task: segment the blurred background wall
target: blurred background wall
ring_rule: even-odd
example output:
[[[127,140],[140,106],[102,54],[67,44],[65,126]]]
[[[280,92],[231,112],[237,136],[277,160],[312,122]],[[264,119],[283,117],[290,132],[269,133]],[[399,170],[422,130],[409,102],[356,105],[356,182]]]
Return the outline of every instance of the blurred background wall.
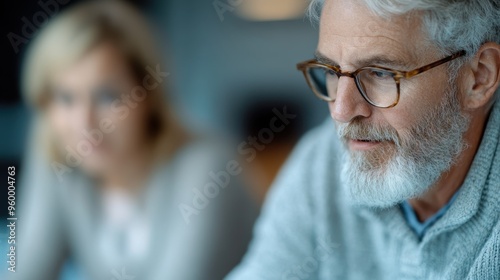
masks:
[[[295,69],[295,63],[312,57],[317,41],[317,27],[313,27],[303,13],[307,0],[265,0],[216,1],[208,0],[131,1],[149,15],[166,59],[164,66],[170,73],[169,79],[170,98],[185,125],[210,134],[226,135],[240,142],[267,125],[272,115],[272,109],[287,106],[289,112],[298,115],[273,146],[292,146],[300,135],[327,117],[327,107],[310,93],[302,74]],[[43,10],[38,1],[2,1],[2,92],[0,96],[0,172],[6,172],[8,166],[16,166],[17,171],[22,172],[22,158],[24,153],[31,111],[23,104],[19,90],[19,76],[22,58],[30,39],[19,45],[17,53],[8,37],[9,33],[21,34],[26,19],[32,22],[34,15]],[[4,218],[7,213],[7,192],[0,192],[0,213]],[[276,171],[289,150],[278,151],[280,164],[271,163],[269,168]],[[81,1],[69,1],[59,6],[59,12]],[[260,157],[263,164],[276,157],[272,154]],[[44,3],[51,0],[40,0]]]

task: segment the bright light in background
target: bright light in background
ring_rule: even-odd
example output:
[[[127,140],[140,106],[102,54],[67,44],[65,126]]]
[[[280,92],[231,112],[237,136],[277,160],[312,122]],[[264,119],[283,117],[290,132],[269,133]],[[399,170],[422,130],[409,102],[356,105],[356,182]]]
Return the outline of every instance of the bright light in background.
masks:
[[[236,9],[237,14],[244,19],[256,21],[268,21],[287,20],[299,18],[302,18],[309,2],[305,0],[242,0],[241,4]]]

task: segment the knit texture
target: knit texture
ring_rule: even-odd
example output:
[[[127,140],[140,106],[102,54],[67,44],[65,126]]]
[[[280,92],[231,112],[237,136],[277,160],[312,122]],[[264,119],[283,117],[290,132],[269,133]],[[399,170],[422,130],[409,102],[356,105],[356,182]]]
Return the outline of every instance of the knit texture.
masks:
[[[264,206],[263,212],[254,229],[254,239],[249,250],[242,263],[226,278],[231,280],[284,279],[475,279],[500,280],[500,102],[496,102],[492,110],[479,148],[464,182],[454,202],[445,214],[429,228],[420,241],[406,222],[399,206],[383,209],[355,207],[348,203],[339,177],[341,156],[341,145],[336,135],[333,123],[329,121],[307,135],[298,146],[284,168],[271,191]]]

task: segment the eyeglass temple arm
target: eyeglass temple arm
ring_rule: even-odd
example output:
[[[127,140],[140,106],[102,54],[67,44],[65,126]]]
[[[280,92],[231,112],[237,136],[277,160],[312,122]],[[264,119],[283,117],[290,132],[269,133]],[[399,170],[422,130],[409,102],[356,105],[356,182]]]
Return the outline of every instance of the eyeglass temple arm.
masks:
[[[403,73],[403,77],[408,78],[410,78],[423,72],[427,71],[440,65],[448,62],[457,58],[465,55],[467,51],[463,50],[462,50],[438,61],[432,63],[413,70],[406,72],[401,72]]]

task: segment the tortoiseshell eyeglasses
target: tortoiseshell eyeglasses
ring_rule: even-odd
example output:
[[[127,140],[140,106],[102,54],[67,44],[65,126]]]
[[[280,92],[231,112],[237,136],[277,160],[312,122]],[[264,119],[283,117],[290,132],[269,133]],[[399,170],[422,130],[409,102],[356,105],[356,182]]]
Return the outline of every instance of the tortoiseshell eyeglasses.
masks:
[[[408,79],[440,65],[448,62],[465,55],[466,51],[460,51],[438,61],[429,64],[410,71],[400,71],[378,66],[366,66],[352,72],[342,71],[339,67],[322,63],[314,59],[297,64],[297,69],[302,71],[310,88],[316,96],[325,101],[330,102],[334,102],[336,98],[339,78],[345,76],[353,78],[358,89],[365,100],[370,104],[376,107],[383,108],[391,108],[398,104],[400,97],[400,82],[401,78]]]

